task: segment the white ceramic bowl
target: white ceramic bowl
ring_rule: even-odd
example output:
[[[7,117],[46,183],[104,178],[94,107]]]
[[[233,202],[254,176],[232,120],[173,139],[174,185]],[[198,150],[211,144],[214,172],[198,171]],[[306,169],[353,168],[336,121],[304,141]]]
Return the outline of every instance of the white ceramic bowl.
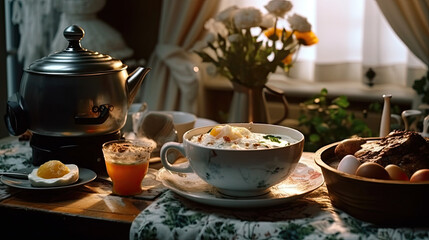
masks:
[[[183,134],[187,131],[195,127],[196,117],[194,114],[186,112],[176,111],[165,111],[165,113],[170,114],[173,118],[173,122],[175,130],[177,131],[178,141],[181,142],[183,141]]]
[[[158,113],[170,115],[172,117],[174,128],[177,132],[178,142],[182,142],[183,140],[183,134],[187,131],[193,128],[194,128],[197,118],[194,114],[186,112],[178,111],[150,111],[147,113]]]
[[[268,149],[252,149],[248,150],[224,149],[209,147],[196,143],[190,142],[192,136],[203,134],[208,132],[213,126],[195,128],[186,132],[183,137],[183,143],[171,142],[165,143],[161,149],[161,160],[165,168],[171,171],[187,173],[195,172],[201,179],[214,186],[222,193],[226,195],[244,197],[261,195],[268,192],[270,187],[286,179],[295,168],[302,154],[304,145],[304,137],[302,133],[294,129],[277,125],[261,124],[236,123],[228,125],[235,126],[245,127],[254,132],[268,134],[286,135],[296,140],[296,142],[287,146]],[[170,149],[175,149],[179,151],[188,159],[188,163],[183,166],[178,167],[168,162],[167,158],[167,154]]]

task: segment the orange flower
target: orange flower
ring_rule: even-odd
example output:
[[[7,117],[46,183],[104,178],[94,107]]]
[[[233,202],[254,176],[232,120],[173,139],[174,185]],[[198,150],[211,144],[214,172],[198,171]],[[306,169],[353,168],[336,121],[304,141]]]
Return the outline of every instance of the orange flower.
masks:
[[[264,33],[267,38],[271,38],[274,34],[274,27],[271,27],[264,31]],[[276,34],[279,40],[281,38],[283,29],[279,28],[276,28]],[[286,37],[289,37],[291,33],[290,31],[286,31]]]
[[[294,34],[298,41],[302,44],[306,46],[309,46],[318,43],[318,39],[316,35],[312,31],[306,32],[301,32],[295,31]]]
[[[290,65],[292,63],[293,57],[293,53],[290,53],[290,54],[286,56],[287,57],[283,59],[282,62],[286,65]]]

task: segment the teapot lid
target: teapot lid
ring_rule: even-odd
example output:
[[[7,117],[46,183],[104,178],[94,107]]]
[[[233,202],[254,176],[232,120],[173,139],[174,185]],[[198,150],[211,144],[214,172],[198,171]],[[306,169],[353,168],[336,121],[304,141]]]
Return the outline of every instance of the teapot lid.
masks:
[[[42,74],[68,75],[85,74],[102,74],[109,73],[113,71],[119,71],[128,67],[117,59],[112,58],[111,56],[88,50],[82,47],[80,41],[84,37],[85,33],[83,29],[76,25],[68,26],[64,31],[64,37],[69,41],[68,46],[65,50],[51,54],[32,63],[25,71]]]

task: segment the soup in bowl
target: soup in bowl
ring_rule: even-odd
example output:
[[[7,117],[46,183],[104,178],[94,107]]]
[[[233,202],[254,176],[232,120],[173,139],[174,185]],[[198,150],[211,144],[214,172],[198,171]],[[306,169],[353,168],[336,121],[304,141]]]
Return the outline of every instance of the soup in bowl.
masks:
[[[220,125],[196,128],[189,130],[183,136],[183,143],[171,142],[165,143],[161,149],[161,160],[165,168],[171,171],[196,174],[207,183],[217,188],[220,193],[231,196],[237,197],[258,196],[269,192],[269,188],[286,179],[293,171],[297,165],[302,154],[304,145],[304,137],[302,133],[294,129],[282,126],[266,124],[246,123],[233,123],[235,124]],[[179,166],[171,163],[167,160],[168,152],[173,149],[178,150],[189,160],[184,164]]]

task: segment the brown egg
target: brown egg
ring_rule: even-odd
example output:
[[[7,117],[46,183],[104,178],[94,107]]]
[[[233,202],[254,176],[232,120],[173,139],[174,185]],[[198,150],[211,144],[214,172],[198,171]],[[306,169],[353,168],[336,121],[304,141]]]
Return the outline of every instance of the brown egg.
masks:
[[[347,155],[354,155],[355,152],[361,149],[361,145],[365,143],[367,141],[361,138],[352,138],[350,139],[346,139],[340,142],[336,147],[334,151],[336,156],[340,159],[344,158]]]
[[[390,177],[390,179],[394,180],[398,180],[409,181],[409,179],[407,175],[404,171],[403,169],[398,166],[393,164],[390,164],[385,167],[385,168],[388,173]]]
[[[380,179],[389,180],[390,178],[388,173],[385,169],[384,167],[379,164],[371,162],[366,162],[359,166],[359,167],[356,171],[356,175],[358,176],[370,178]]]
[[[429,181],[429,169],[421,169],[417,171],[411,176],[410,181],[412,182]]]

